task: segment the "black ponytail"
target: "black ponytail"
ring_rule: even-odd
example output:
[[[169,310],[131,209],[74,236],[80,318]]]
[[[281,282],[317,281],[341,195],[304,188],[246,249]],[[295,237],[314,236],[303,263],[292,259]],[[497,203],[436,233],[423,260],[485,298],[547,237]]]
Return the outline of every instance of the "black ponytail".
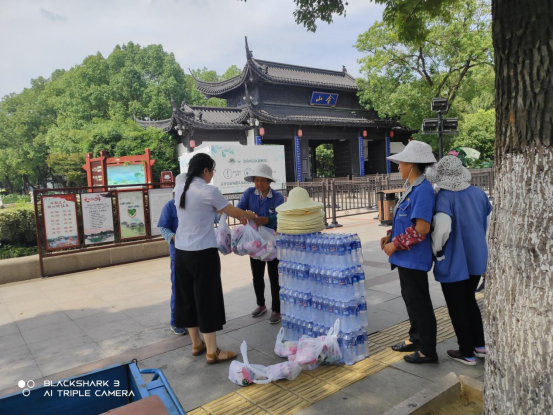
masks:
[[[201,177],[205,168],[207,168],[211,173],[215,167],[215,162],[208,154],[202,153],[198,153],[192,157],[189,163],[186,181],[185,183],[184,190],[181,196],[179,206],[180,208],[185,209],[186,193],[195,177]]]

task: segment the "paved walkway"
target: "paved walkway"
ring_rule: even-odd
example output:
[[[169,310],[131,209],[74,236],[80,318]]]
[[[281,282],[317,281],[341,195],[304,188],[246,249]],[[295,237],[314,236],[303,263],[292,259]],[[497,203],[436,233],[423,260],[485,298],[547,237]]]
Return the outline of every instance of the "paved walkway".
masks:
[[[170,272],[168,258],[154,260],[50,278],[0,286],[0,366],[3,370],[0,379],[0,395],[20,390],[15,386],[19,380],[60,379],[136,358],[140,367],[159,368],[163,370],[187,412],[240,389],[228,380],[228,364],[205,366],[204,357],[192,358],[189,336],[175,336],[169,329]],[[256,307],[248,258],[229,255],[222,258],[222,275],[228,324],[218,336],[219,347],[238,351],[241,340],[247,340],[249,360],[253,363],[268,365],[282,361],[272,352],[279,326],[268,325],[267,316],[255,320],[249,314]],[[391,271],[386,256],[379,248],[379,240],[387,228],[379,227],[372,214],[339,219],[344,226],[328,232],[358,233],[363,241],[369,321],[369,333],[379,332],[407,320],[405,306],[401,297],[397,271]],[[400,362],[371,377],[360,381],[315,404],[305,411],[325,411],[333,405],[336,409],[347,400],[353,405],[373,405],[376,398],[380,403],[374,407],[383,411],[421,389],[428,383],[453,370],[466,374],[463,366],[452,362],[414,368]],[[435,309],[445,305],[441,289],[431,276],[430,291]],[[474,377],[482,376],[481,365],[469,374]],[[270,305],[270,291],[267,283],[266,300]],[[439,346],[442,358],[445,351]]]

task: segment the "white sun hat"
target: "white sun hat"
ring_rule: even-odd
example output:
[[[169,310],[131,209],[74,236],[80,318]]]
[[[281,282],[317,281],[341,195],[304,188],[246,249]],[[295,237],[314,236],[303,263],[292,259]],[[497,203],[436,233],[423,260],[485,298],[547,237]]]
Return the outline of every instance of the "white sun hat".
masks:
[[[287,202],[277,207],[276,210],[279,213],[283,212],[305,210],[307,214],[311,213],[315,209],[323,209],[323,204],[319,202],[312,201],[306,189],[300,187],[296,187],[290,191]]]
[[[400,153],[387,157],[387,159],[393,162],[397,163],[401,162],[412,163],[436,163],[436,160],[432,152],[432,147],[424,142],[418,141],[410,141],[406,147]]]
[[[183,173],[176,175],[174,182],[173,194],[174,194],[178,186],[181,186],[185,184],[187,176],[187,174]]]
[[[267,179],[271,181],[271,182],[275,182],[275,180],[272,175],[272,168],[266,164],[258,164],[255,168],[252,173],[244,178],[245,181],[252,182],[254,181],[255,177],[262,177]]]
[[[435,172],[433,171],[429,172],[426,176],[431,183],[436,184],[441,189],[453,191],[459,191],[464,190],[470,187],[471,175],[470,171],[462,165],[462,161],[458,158],[454,156],[445,156],[437,163]]]

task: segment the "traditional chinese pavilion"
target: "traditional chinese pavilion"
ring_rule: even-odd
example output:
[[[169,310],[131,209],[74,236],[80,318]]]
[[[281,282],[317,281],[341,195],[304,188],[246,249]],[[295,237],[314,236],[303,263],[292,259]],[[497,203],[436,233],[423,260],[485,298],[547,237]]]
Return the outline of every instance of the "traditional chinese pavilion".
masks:
[[[366,110],[361,107],[357,96],[358,86],[344,66],[341,71],[336,71],[285,64],[255,59],[246,39],[246,53],[247,61],[240,75],[221,82],[210,83],[195,79],[197,89],[207,97],[218,97],[226,100],[228,107],[212,107],[190,106],[183,102],[179,108],[172,99],[173,115],[169,120],[149,121],[136,120],[144,127],[154,126],[175,135],[179,141],[179,155],[192,150],[203,143],[216,142],[238,142],[244,145],[258,145],[279,144],[285,146],[287,181],[310,180],[316,175],[316,147],[329,142],[334,147],[335,177],[354,176],[389,172],[390,167],[385,159],[386,155],[401,149],[407,142],[412,131],[401,127],[396,121],[379,117],[375,111]]]

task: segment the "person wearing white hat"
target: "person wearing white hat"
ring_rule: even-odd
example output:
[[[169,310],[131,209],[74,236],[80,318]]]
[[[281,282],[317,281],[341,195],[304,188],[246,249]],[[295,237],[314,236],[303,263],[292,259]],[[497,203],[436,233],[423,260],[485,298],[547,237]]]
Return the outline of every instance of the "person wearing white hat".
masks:
[[[424,176],[425,169],[436,161],[430,146],[420,141],[411,141],[401,153],[388,157],[389,160],[399,164],[399,170],[408,187],[394,208],[392,229],[381,240],[381,247],[389,257],[392,268],[398,268],[402,296],[405,302],[411,325],[408,340],[392,346],[393,351],[404,352],[414,351],[413,354],[405,356],[404,360],[410,363],[430,363],[438,361],[436,346],[437,324],[429,291],[428,274],[432,267],[432,250],[429,236],[435,204],[435,194],[431,184]]]
[[[247,189],[243,194],[237,206],[240,209],[254,212],[258,215],[254,220],[257,226],[265,226],[276,231],[277,229],[277,215],[276,208],[285,202],[282,194],[270,187],[271,182],[275,182],[272,173],[272,168],[266,164],[258,164],[250,175],[246,176],[244,180],[254,183],[254,187]],[[269,321],[272,325],[281,322],[280,303],[279,294],[280,288],[278,279],[278,258],[271,261],[263,261],[254,259],[250,257],[250,262],[253,278],[253,284],[256,297],[257,305],[256,309],[252,312],[252,317],[259,317],[267,312],[264,295],[265,289],[264,277],[266,263],[270,282],[272,302],[272,311]]]
[[[435,256],[434,277],[440,283],[459,345],[459,350],[448,350],[447,354],[451,359],[467,365],[476,365],[475,357],[485,357],[486,353],[483,325],[480,310],[475,298],[475,292],[480,278],[486,271],[488,254],[486,232],[492,207],[487,196],[482,189],[470,185],[471,175],[458,157],[446,156],[437,165],[435,174],[428,175],[428,179],[440,188],[436,201],[436,213],[433,220],[432,247]]]
[[[187,330],[183,327],[181,328],[174,325],[175,288],[175,246],[174,244],[175,236],[178,226],[178,219],[176,207],[174,201],[175,189],[179,186],[183,186],[186,180],[186,174],[180,174],[175,177],[175,181],[173,191],[173,199],[167,202],[162,209],[157,225],[163,238],[169,243],[170,255],[171,283],[171,291],[170,306],[171,310],[170,319],[170,327],[174,334],[181,335],[187,334]]]

